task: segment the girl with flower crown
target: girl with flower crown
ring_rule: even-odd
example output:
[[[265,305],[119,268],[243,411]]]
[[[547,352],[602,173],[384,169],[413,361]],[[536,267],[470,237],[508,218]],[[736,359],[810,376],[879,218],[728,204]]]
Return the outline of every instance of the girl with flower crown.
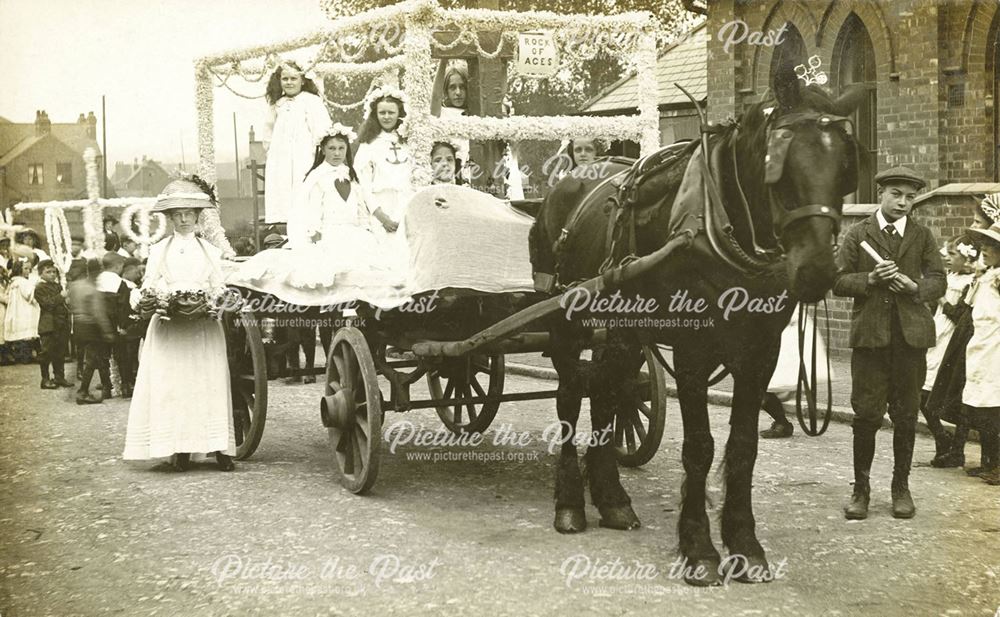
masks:
[[[390,86],[383,86],[373,91],[366,99],[366,116],[360,132],[359,145],[354,162],[363,195],[373,219],[372,226],[379,239],[388,262],[392,267],[404,270],[408,267],[409,255],[403,224],[405,207],[413,191],[411,179],[412,161],[410,151],[398,132],[406,114],[405,105],[406,97],[401,91]]]
[[[236,450],[225,333],[219,320],[204,317],[188,318],[178,314],[170,318],[154,313],[147,329],[130,406],[123,459],[142,460],[171,456],[168,468],[182,472],[188,468],[191,453],[215,453],[217,465],[223,471],[231,471]],[[221,289],[224,283],[221,267],[221,250],[194,234],[197,223],[204,209],[217,207],[212,189],[201,179],[193,177],[171,181],[159,195],[152,212],[163,212],[173,226],[173,233],[151,247],[143,285],[144,296],[139,306],[140,312],[149,314],[158,303],[158,297],[179,292],[202,292],[210,296]],[[188,305],[184,308],[197,308],[203,316],[205,306]]]
[[[332,123],[327,109],[313,80],[306,76],[296,62],[286,61],[281,64],[271,76],[266,93],[266,99],[270,106],[268,120],[265,126],[264,143],[267,153],[265,172],[265,223],[288,223],[287,233],[290,237],[299,236],[303,232],[300,220],[292,210],[295,190],[302,182],[312,163],[315,144],[329,129]]]

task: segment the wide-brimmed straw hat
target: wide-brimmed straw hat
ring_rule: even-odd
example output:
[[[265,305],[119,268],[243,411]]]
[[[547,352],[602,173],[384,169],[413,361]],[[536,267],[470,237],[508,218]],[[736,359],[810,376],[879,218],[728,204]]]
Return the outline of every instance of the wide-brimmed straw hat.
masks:
[[[992,224],[992,226],[986,229],[976,228],[970,228],[969,231],[976,233],[991,239],[996,243],[1000,245],[1000,222]]]
[[[216,207],[213,199],[205,190],[193,181],[185,179],[179,179],[169,182],[157,197],[157,202],[151,211],[156,212],[165,212],[169,210],[185,208],[202,209]]]

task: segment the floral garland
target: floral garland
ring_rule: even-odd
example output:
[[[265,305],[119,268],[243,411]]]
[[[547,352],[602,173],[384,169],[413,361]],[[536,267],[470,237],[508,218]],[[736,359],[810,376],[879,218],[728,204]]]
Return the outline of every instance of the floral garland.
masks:
[[[44,219],[44,226],[50,250],[50,257],[60,271],[60,275],[65,286],[64,277],[72,262],[72,239],[68,223],[63,208],[51,207],[45,210]]]
[[[371,89],[360,104],[367,119],[373,101],[385,95],[397,96],[406,107],[407,120],[400,130],[414,152],[428,152],[433,142],[453,137],[474,140],[522,140],[563,139],[566,135],[611,139],[633,139],[639,142],[643,156],[659,148],[658,85],[655,73],[659,22],[649,11],[611,15],[564,15],[546,11],[510,12],[482,9],[443,10],[434,0],[411,0],[350,16],[338,15],[338,0],[321,0],[321,8],[334,20],[328,28],[296,39],[202,58],[196,64],[198,79],[199,146],[202,164],[215,160],[211,124],[211,83],[207,67],[228,65],[236,70],[242,60],[318,45],[322,48],[316,58],[340,57],[348,63],[313,63],[318,73],[381,74],[381,83],[395,83],[387,74],[396,74],[403,67],[402,89],[387,84]],[[475,44],[478,55],[488,58],[498,57],[519,31],[556,30],[558,41],[571,57],[585,57],[600,48],[624,57],[627,68],[638,73],[639,116],[597,117],[565,117],[453,118],[446,122],[429,115],[436,62],[429,50],[450,50],[461,44]],[[350,59],[360,59],[363,42],[352,52],[338,41],[342,38],[365,36],[391,52],[402,51],[402,55],[348,68]],[[413,178],[418,187],[429,184],[433,175],[429,162],[420,157],[414,166]],[[476,32],[501,32],[496,50],[483,50]],[[436,41],[433,32],[452,31],[459,33],[449,44]],[[387,29],[404,34],[398,50],[389,45]],[[328,107],[345,111],[358,107],[360,103],[342,104],[326,101]]]
[[[148,247],[162,239],[166,232],[166,217],[161,213],[152,213],[151,209],[155,202],[151,204],[141,203],[133,203],[123,210],[120,219],[120,225],[123,233],[140,247],[140,254],[145,257],[148,252]],[[150,235],[150,214],[153,214],[157,221],[157,230]],[[138,224],[139,230],[138,234],[132,232],[132,221],[138,215]]]
[[[357,139],[357,134],[353,131],[351,127],[342,124],[336,121],[317,141],[316,146],[318,147],[322,140],[329,136],[336,136],[338,135],[346,137],[350,143],[354,143]]]
[[[204,63],[196,63],[197,76],[196,83],[196,97],[199,152],[199,168],[198,175],[213,185],[216,179],[213,118],[212,113],[214,100],[210,73]],[[200,217],[204,238],[222,250],[223,258],[235,257],[235,252],[226,237],[222,227],[218,208],[207,208]]]
[[[411,108],[409,98],[406,93],[402,90],[389,84],[385,84],[369,91],[363,102],[364,108],[364,119],[367,119],[370,114],[373,104],[380,99],[387,97],[392,97],[401,101],[404,109],[408,112]]]
[[[98,154],[94,148],[87,148],[84,154],[87,190],[89,201],[82,209],[82,216],[85,238],[85,249],[96,254],[104,249],[104,235],[101,217],[100,192],[96,159]]]

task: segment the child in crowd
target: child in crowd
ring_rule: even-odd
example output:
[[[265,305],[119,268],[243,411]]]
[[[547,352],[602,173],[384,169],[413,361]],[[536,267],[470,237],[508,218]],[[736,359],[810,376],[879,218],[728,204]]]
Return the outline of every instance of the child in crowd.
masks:
[[[74,336],[77,342],[84,349],[84,361],[80,384],[75,401],[80,405],[101,403],[104,398],[110,398],[112,385],[110,378],[109,360],[111,347],[115,339],[115,331],[108,317],[106,303],[97,286],[99,275],[104,267],[103,260],[90,259],[87,265],[88,275],[74,281],[70,286],[70,304],[73,312]],[[95,370],[99,373],[102,387],[103,398],[90,393],[90,386]],[[108,252],[104,257],[111,256],[121,259],[116,253]]]
[[[966,382],[962,397],[962,401],[971,427],[979,430],[981,447],[981,460],[979,468],[969,470],[970,475],[978,475],[991,485],[1000,485],[1000,385],[997,381],[997,368],[1000,364],[1000,286],[1000,223],[994,223],[989,229],[971,229],[981,241],[982,261],[987,268],[974,283],[969,293],[972,310],[973,332],[966,349]]]
[[[38,331],[41,341],[41,352],[39,356],[42,389],[55,389],[61,387],[71,387],[75,385],[65,379],[64,364],[70,333],[70,314],[66,299],[66,295],[59,281],[59,270],[51,260],[45,260],[39,263],[38,271],[41,280],[36,284],[34,295],[40,309]],[[50,365],[55,378],[50,379]]]
[[[33,359],[33,349],[38,336],[38,324],[40,308],[34,297],[34,283],[29,279],[32,268],[30,257],[27,261],[19,259],[14,262],[11,271],[11,279],[8,287],[6,312],[4,322],[4,338],[16,363],[31,363]]]
[[[962,312],[961,303],[973,280],[973,264],[978,254],[971,240],[960,234],[950,239],[942,251],[942,255],[947,258],[948,271],[946,292],[939,302],[939,309],[934,318],[937,343],[927,352],[927,373],[921,397],[921,408],[927,424],[935,439],[936,451],[930,465],[937,467],[961,466],[962,463],[954,464],[950,455],[953,438],[947,433],[941,423],[940,410],[932,408],[928,404],[937,376],[955,329],[955,325]],[[958,425],[962,424],[958,417],[960,414],[948,415]],[[957,431],[966,430],[958,427]]]
[[[266,90],[266,99],[270,107],[264,138],[267,155],[265,173],[265,220],[268,224],[288,222],[287,232],[290,237],[299,237],[303,232],[299,218],[294,210],[294,193],[305,177],[311,163],[315,146],[332,124],[326,107],[315,83],[305,75],[297,63],[285,60],[272,74]]]
[[[375,221],[372,225],[382,244],[382,250],[392,267],[404,270],[408,267],[409,253],[403,226],[405,207],[413,191],[411,179],[412,159],[408,148],[398,131],[406,115],[403,92],[390,86],[383,86],[370,93],[365,109],[366,115],[359,136],[360,143],[354,161],[361,191]]]

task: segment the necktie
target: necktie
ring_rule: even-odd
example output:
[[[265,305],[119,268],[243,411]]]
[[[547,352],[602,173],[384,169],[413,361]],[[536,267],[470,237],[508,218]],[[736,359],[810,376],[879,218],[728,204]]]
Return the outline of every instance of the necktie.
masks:
[[[888,242],[891,252],[891,258],[895,258],[898,252],[902,239],[895,226],[890,224],[885,227],[884,230],[888,237]]]

